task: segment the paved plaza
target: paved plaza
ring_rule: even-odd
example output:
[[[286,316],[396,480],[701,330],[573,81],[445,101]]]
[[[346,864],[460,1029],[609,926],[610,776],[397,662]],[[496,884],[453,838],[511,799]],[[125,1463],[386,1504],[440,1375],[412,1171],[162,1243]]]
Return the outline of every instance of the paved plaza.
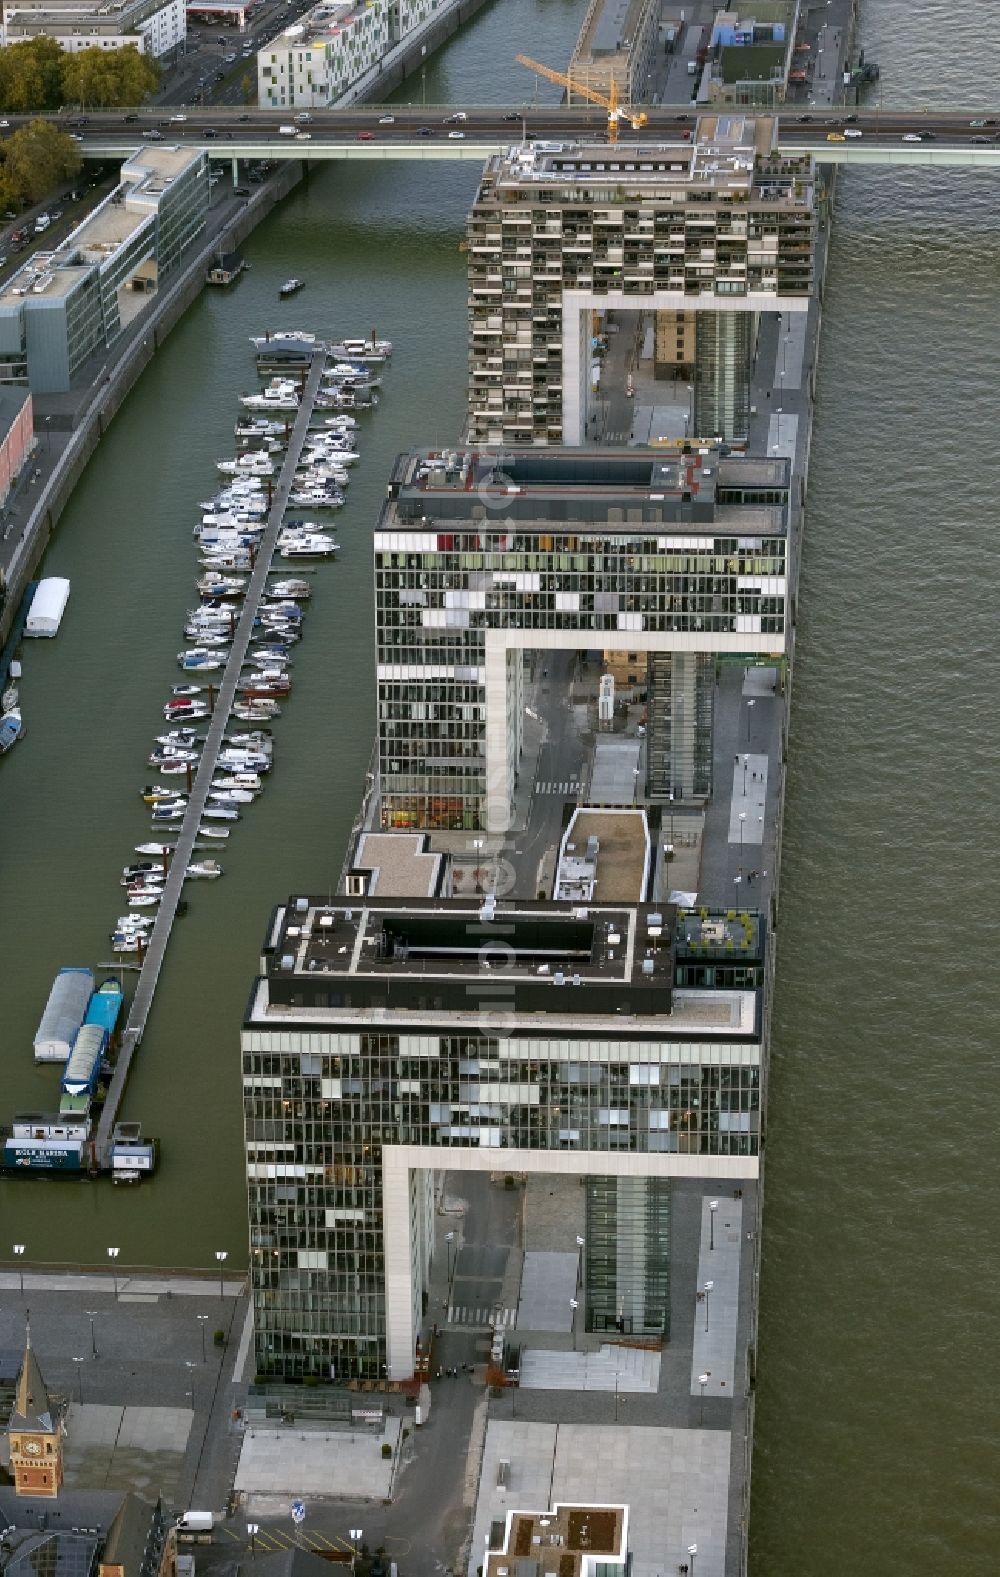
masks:
[[[167,1503],[176,1503],[193,1419],[190,1408],[101,1405],[72,1402],[66,1420],[65,1465],[67,1483],[78,1489],[130,1489],[152,1498],[162,1494]]]
[[[664,1577],[689,1560],[688,1549],[697,1544],[697,1577],[724,1577],[727,1536],[731,1441],[727,1430],[620,1427],[491,1421],[487,1434],[468,1565],[468,1577],[477,1577],[493,1524],[504,1521],[509,1510],[545,1510],[558,1503],[628,1504],[632,1577]]]

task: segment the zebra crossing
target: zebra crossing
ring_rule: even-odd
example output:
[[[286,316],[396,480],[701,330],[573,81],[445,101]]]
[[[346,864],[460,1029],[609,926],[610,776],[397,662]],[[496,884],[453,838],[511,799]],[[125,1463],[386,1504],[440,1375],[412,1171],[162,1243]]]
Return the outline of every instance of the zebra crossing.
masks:
[[[477,1328],[512,1329],[516,1324],[516,1309],[508,1308],[498,1308],[494,1305],[479,1306],[449,1304],[447,1312],[447,1324]]]
[[[572,778],[568,780],[547,780],[536,783],[534,792],[538,795],[571,795],[579,792],[581,785],[579,779]]]

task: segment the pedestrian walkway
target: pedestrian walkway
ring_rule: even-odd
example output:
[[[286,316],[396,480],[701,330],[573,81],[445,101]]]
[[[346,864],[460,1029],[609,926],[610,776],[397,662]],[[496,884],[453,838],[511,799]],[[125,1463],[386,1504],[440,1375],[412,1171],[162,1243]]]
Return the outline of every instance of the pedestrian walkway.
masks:
[[[245,1280],[228,1278],[223,1281],[209,1272],[203,1279],[192,1276],[167,1277],[163,1276],[130,1276],[124,1269],[115,1276],[103,1273],[39,1272],[25,1270],[22,1278],[18,1271],[0,1271],[0,1292],[23,1291],[26,1296],[35,1293],[104,1293],[117,1296],[120,1301],[155,1300],[161,1297],[186,1297],[238,1298],[245,1292]]]
[[[728,836],[729,843],[744,847],[763,843],[763,837],[768,771],[768,759],[766,755],[744,753],[734,760]]]
[[[709,1197],[702,1200],[702,1215],[691,1375],[691,1395],[733,1397],[742,1235],[742,1201],[730,1198],[717,1200],[718,1208],[713,1214]],[[701,1375],[709,1376],[702,1387]]]

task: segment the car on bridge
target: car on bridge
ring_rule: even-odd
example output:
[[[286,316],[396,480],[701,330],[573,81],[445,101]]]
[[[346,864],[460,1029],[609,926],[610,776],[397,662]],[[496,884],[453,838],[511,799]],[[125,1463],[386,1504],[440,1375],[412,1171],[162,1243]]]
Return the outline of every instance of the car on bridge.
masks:
[[[356,140],[366,142],[375,140],[375,133],[369,130],[362,130],[357,133]]]
[[[846,139],[845,134],[834,131],[828,133],[826,139],[829,142],[844,142]]]
[[[388,125],[390,126],[395,124],[395,116],[391,114],[387,114],[380,117],[378,123],[380,125]]]
[[[847,128],[844,133],[845,138],[850,139],[855,139],[863,137],[863,133],[860,129],[854,128]]]

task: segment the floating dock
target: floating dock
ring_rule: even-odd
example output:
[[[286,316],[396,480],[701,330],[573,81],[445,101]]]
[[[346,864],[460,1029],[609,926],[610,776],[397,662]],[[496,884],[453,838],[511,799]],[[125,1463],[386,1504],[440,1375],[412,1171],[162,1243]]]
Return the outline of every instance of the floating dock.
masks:
[[[121,1042],[120,1050],[94,1139],[94,1165],[97,1170],[111,1171],[119,1113],[133,1055],[144,1033],[190,861],[226,731],[230,724],[236,691],[254,630],[254,624],[272,567],[272,562],[298,465],[309,429],[326,359],[325,350],[318,350],[311,358],[301,400],[293,422],[283,463],[275,486],[265,528],[249,578],[226,665],[220,680],[213,711],[183,821],[178,825],[176,843]]]

